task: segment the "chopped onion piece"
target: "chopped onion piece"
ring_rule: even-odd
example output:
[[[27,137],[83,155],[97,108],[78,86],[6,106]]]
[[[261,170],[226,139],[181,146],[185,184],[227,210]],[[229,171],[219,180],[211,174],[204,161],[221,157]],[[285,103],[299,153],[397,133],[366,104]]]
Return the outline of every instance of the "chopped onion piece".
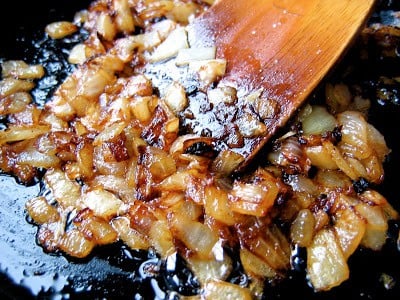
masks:
[[[176,114],[182,111],[188,104],[188,98],[187,100],[186,92],[183,86],[177,82],[173,82],[167,89],[165,93],[164,100],[170,109]]]
[[[257,216],[265,216],[270,209],[274,204],[275,200],[279,193],[279,189],[275,181],[266,179],[256,184],[249,183],[237,181],[234,182],[232,190],[230,194],[231,209],[236,212],[243,214],[247,214]]]
[[[151,244],[160,255],[165,258],[171,255],[176,252],[174,242],[173,243],[174,238],[168,226],[167,222],[159,220],[153,222],[150,229],[149,233],[149,237]]]
[[[205,204],[205,213],[210,216],[223,223],[229,225],[234,225],[236,220],[235,219],[235,214],[231,211],[228,198],[228,192],[222,189],[223,188],[219,188],[212,186],[208,186],[210,187],[206,187],[204,194],[205,198],[204,200]]]
[[[83,44],[76,44],[71,50],[68,57],[68,62],[72,64],[83,64],[87,59],[87,46]]]
[[[240,133],[245,137],[252,137],[259,136],[263,134],[267,131],[267,128],[265,124],[259,120],[252,114],[246,114],[236,120],[236,124],[238,125]]]
[[[240,285],[229,283],[230,282],[210,280],[206,284],[204,288],[204,296],[206,300],[219,300],[234,299],[249,300],[253,299],[251,293],[249,289],[238,286]]]
[[[193,61],[189,62],[189,69],[198,73],[199,79],[207,85],[217,81],[221,77],[225,74],[226,70],[226,65],[227,63],[225,59],[215,59],[205,60]]]
[[[237,91],[235,88],[228,86],[224,86],[222,87],[218,87],[214,89],[210,89],[207,93],[208,98],[209,102],[213,104],[213,105],[217,105],[220,103],[230,104],[234,104],[237,100]]]
[[[94,190],[90,191],[83,195],[83,199],[82,200],[85,205],[92,210],[95,215],[102,217],[106,219],[109,219],[114,216],[117,216],[123,207],[123,202],[119,199],[113,194],[107,191],[99,189]]]
[[[335,223],[333,227],[335,231],[345,259],[348,259],[354,252],[358,247],[364,235],[366,228],[366,222],[355,212],[351,208],[347,208],[335,213]]]
[[[35,86],[35,83],[31,81],[24,80],[12,78],[11,77],[7,77],[0,81],[0,98],[6,97],[18,92],[28,92],[32,90]]]
[[[105,13],[100,13],[99,17],[97,19],[97,31],[104,39],[108,41],[112,41],[117,33],[117,29],[115,24],[114,24],[112,19],[110,15]]]
[[[79,28],[74,24],[70,22],[66,21],[57,21],[46,25],[45,30],[48,35],[53,39],[61,39],[76,32]]]
[[[41,78],[45,75],[45,71],[43,65],[29,65],[21,60],[10,60],[4,62],[1,64],[2,68],[2,74],[3,78],[8,77],[12,77],[18,79],[37,79]]]
[[[191,62],[194,61],[199,61],[215,59],[216,51],[216,47],[214,46],[215,47],[211,47],[193,48],[195,47],[188,48],[184,48],[179,50],[177,56],[175,60],[176,65],[180,66],[187,65]]]
[[[305,135],[319,134],[323,134],[324,132],[331,131],[337,126],[337,122],[334,116],[329,113],[325,107],[314,105],[312,108],[311,113],[306,116],[302,121],[302,128]]]
[[[222,259],[216,259],[214,258],[209,260],[201,258],[194,256],[188,258],[187,261],[191,270],[192,270],[198,279],[201,285],[205,285],[207,281],[212,280],[226,280],[229,276],[233,268],[233,263],[231,258],[225,252]]]
[[[51,223],[59,220],[60,216],[55,206],[50,205],[45,197],[39,196],[28,200],[25,206],[29,215],[35,223],[40,224]]]
[[[188,48],[189,47],[187,39],[187,33],[184,27],[179,26],[171,32],[168,36],[154,51],[151,55],[149,59],[150,62],[159,62],[173,57],[177,55],[180,49]]]
[[[311,161],[312,165],[322,169],[337,169],[337,165],[336,164],[333,160],[331,155],[332,154],[327,151],[327,149],[320,145],[317,146],[305,147],[305,152],[307,156]]]
[[[96,245],[94,241],[86,238],[83,233],[76,229],[72,229],[65,233],[61,239],[59,243],[59,248],[64,252],[69,255],[73,257],[82,258],[87,257]]]
[[[316,291],[322,291],[329,290],[334,287],[339,285],[349,278],[349,269],[347,263],[340,246],[333,231],[329,229],[322,229],[315,236],[311,245],[307,249],[307,270],[309,279],[311,284]]]
[[[246,272],[252,276],[256,277],[267,278],[272,278],[276,276],[277,272],[263,260],[247,249],[246,248],[242,248],[241,250],[240,248],[240,260]]]
[[[126,34],[134,31],[135,27],[133,16],[131,12],[130,6],[128,0],[113,0],[116,15],[115,18],[115,22],[120,32],[122,32]]]
[[[117,217],[112,220],[111,223],[114,228],[118,233],[119,237],[126,245],[132,249],[136,249],[149,250],[150,244],[147,237],[135,230],[130,227],[130,220],[126,217]]]
[[[46,133],[50,130],[50,126],[48,125],[39,125],[35,126],[10,126],[7,130],[3,131],[0,131],[0,145],[6,143],[19,141],[34,138],[38,136]]]
[[[190,249],[196,252],[198,256],[207,259],[211,259],[212,250],[214,246],[218,240],[218,234],[205,225],[199,222],[188,219],[186,216],[175,216],[172,223],[173,231],[180,240]]]
[[[314,236],[315,220],[314,216],[309,209],[303,209],[299,211],[299,212],[296,218],[291,225],[290,231],[290,235],[293,243],[297,244],[301,247],[306,247],[310,245]]]
[[[372,148],[368,145],[368,128],[367,123],[364,117],[361,113],[352,111],[347,111],[338,115],[338,123],[342,126],[341,131],[341,140],[337,146],[346,154],[359,159],[364,159],[371,155]]]
[[[58,203],[64,208],[68,208],[69,207],[81,209],[83,206],[81,200],[81,193],[80,186],[74,181],[69,180],[64,172],[59,169],[52,168],[47,171],[44,177],[44,180],[48,185]]]
[[[212,166],[212,170],[214,170],[217,174],[217,176],[226,177],[227,177],[235,171],[240,164],[244,161],[244,157],[240,154],[237,153],[230,150],[222,150],[213,161]]]

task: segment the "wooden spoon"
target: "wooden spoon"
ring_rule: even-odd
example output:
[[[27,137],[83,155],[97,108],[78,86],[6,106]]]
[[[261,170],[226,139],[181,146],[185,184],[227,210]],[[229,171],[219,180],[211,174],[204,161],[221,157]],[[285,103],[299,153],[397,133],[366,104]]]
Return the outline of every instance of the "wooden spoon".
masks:
[[[236,87],[239,96],[248,94],[262,88],[261,98],[270,114],[266,117],[260,119],[266,126],[266,131],[257,137],[245,137],[241,145],[230,146],[230,149],[244,156],[244,161],[238,168],[243,168],[280,127],[284,125],[343,54],[370,16],[374,4],[374,0],[221,0],[217,0],[204,14],[196,18],[189,28],[190,41],[193,47],[216,45],[217,49],[217,57],[227,59],[227,71],[220,83]],[[214,134],[213,125],[207,125],[206,119],[201,120],[201,115],[196,116],[201,121],[196,123],[198,133],[207,128]]]

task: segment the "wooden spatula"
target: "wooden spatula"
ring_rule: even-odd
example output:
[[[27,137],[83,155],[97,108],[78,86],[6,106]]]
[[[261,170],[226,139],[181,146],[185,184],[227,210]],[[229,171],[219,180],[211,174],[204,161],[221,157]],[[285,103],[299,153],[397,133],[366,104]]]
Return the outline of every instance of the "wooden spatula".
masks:
[[[262,91],[261,98],[267,111],[267,116],[261,117],[254,113],[266,126],[266,131],[259,136],[245,137],[241,144],[228,147],[232,150],[243,155],[245,160],[240,167],[245,166],[280,127],[282,127],[342,55],[369,17],[374,4],[373,0],[221,0],[217,0],[211,8],[189,25],[191,41],[194,47],[217,45],[217,57],[227,59],[227,72],[220,83],[236,87],[239,97],[257,91]],[[218,135],[212,124],[213,118],[209,115],[203,118],[199,109],[195,115],[196,122],[192,129],[200,133],[207,129],[212,136]],[[234,129],[234,117],[230,115],[229,107],[226,107],[227,120],[219,120],[221,127]],[[238,111],[231,112],[237,115]]]

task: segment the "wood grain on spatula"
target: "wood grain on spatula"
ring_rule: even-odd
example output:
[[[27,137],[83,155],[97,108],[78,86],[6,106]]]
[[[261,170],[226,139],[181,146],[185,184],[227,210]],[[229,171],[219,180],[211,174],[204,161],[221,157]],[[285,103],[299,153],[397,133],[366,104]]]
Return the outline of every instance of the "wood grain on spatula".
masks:
[[[227,72],[220,84],[237,87],[239,97],[262,88],[262,101],[267,101],[271,108],[271,114],[262,120],[268,130],[258,137],[245,138],[243,146],[230,149],[246,157],[240,168],[246,165],[279,128],[283,126],[348,48],[370,15],[374,4],[372,0],[247,0],[219,0],[209,10],[195,20],[189,27],[189,35],[192,47],[216,45],[217,49],[217,57],[227,59]]]

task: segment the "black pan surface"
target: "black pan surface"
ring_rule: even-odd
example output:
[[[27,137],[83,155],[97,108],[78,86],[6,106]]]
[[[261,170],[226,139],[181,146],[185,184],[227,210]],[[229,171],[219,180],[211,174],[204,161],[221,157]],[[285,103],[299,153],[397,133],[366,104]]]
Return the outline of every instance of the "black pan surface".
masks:
[[[39,193],[40,183],[27,187],[17,183],[11,176],[0,175],[0,299],[112,299],[116,298],[141,299],[179,299],[178,294],[190,295],[196,288],[196,283],[189,272],[183,271],[178,261],[176,270],[167,269],[153,253],[131,251],[119,244],[99,249],[94,255],[83,261],[77,261],[61,256],[46,254],[35,242],[36,227],[28,222],[24,209],[25,201]],[[337,288],[325,293],[314,293],[307,284],[304,272],[301,267],[290,275],[288,279],[276,286],[266,286],[265,299],[370,299],[375,300],[400,299],[400,251],[397,244],[399,224],[393,223],[390,229],[388,241],[383,250],[377,253],[360,248],[349,260],[351,275],[350,279]],[[32,40],[39,41],[43,38],[44,26],[50,22],[61,20],[72,20],[74,13],[82,8],[86,8],[90,1],[67,0],[23,1],[8,2],[8,9],[2,8],[1,26],[0,59],[24,59],[28,61],[42,61],[47,53],[55,64],[47,65],[54,69],[57,75],[52,79],[61,80],[70,70],[63,60],[66,54],[59,50],[61,46],[68,48],[84,36],[83,32],[60,45],[45,42],[33,44]],[[399,176],[400,164],[400,135],[398,129],[400,113],[400,87],[396,85],[388,87],[392,98],[386,103],[379,103],[374,95],[381,75],[400,76],[400,57],[388,60],[381,58],[377,53],[370,61],[358,64],[354,56],[358,55],[357,51],[352,49],[332,75],[332,79],[348,71],[348,64],[352,64],[352,80],[362,82],[372,94],[374,106],[371,112],[370,121],[383,133],[392,152],[385,166],[386,174],[385,183],[378,189],[399,212],[400,210]],[[394,1],[379,1],[374,18],[378,19],[385,14],[381,10],[400,10],[400,4]],[[45,101],[55,86],[50,82],[42,82],[40,87],[33,93],[38,101]],[[48,51],[43,53],[40,45],[47,47]]]

